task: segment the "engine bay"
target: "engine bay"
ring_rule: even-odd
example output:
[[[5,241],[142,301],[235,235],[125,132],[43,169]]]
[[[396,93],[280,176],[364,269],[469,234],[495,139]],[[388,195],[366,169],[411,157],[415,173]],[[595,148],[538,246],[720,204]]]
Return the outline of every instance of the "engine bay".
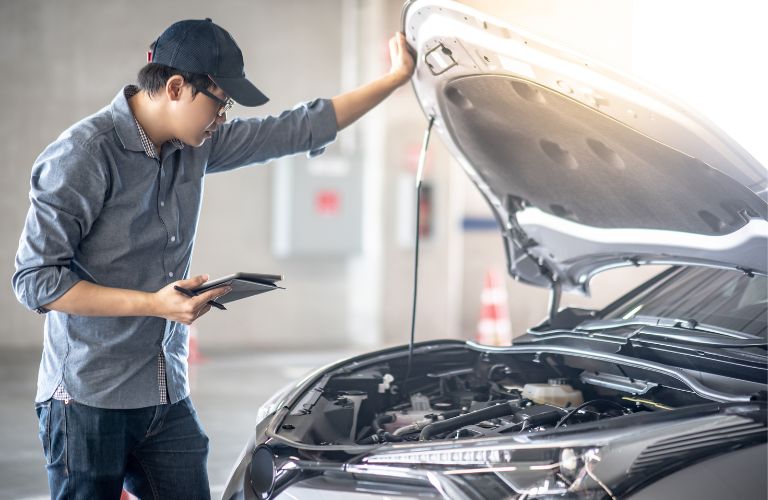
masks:
[[[561,432],[565,429],[613,420],[632,414],[664,411],[689,405],[711,402],[672,377],[632,367],[574,356],[530,354],[499,354],[472,351],[465,348],[449,348],[414,356],[410,372],[406,357],[401,354],[340,367],[327,373],[316,382],[292,405],[276,430],[278,435],[295,443],[324,446],[341,445],[346,446],[491,437],[525,433]]]

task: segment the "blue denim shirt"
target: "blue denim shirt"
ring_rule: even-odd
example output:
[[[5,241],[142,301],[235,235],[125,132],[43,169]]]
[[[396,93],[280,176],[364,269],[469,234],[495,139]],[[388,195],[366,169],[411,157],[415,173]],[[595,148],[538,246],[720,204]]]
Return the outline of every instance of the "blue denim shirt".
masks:
[[[32,311],[45,312],[41,307],[57,299],[82,279],[104,286],[153,292],[188,275],[202,197],[205,176],[303,151],[316,156],[337,135],[336,119],[331,100],[320,99],[298,106],[275,117],[233,120],[220,126],[211,139],[196,149],[169,142],[163,145],[159,161],[146,155],[123,88],[110,105],[69,128],[37,158],[32,170],[29,210],[16,257],[16,271],[11,281],[18,300]],[[188,329],[184,325],[156,317],[88,317],[51,311],[46,314],[43,352],[38,378],[36,402],[46,401],[62,382],[73,399],[100,408],[137,408],[160,404],[157,376],[158,353],[162,351],[166,361],[167,389],[171,404],[183,399],[190,393],[187,371]]]

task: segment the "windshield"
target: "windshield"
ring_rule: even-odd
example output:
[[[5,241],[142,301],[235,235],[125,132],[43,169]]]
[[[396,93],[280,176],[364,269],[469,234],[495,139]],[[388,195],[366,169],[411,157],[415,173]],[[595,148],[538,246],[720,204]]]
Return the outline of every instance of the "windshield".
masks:
[[[765,337],[768,323],[768,281],[765,276],[749,276],[743,272],[705,268],[684,268],[662,273],[662,279],[634,296],[630,295],[608,307],[601,317],[605,319],[630,319],[635,316],[652,316],[669,318],[692,319],[700,323]]]

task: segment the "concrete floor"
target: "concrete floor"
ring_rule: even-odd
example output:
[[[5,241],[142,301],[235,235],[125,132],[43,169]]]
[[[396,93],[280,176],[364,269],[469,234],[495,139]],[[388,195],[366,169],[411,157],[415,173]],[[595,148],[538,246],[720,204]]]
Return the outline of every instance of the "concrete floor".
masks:
[[[351,354],[344,352],[313,352],[309,353],[256,353],[216,354],[206,353],[204,362],[192,366],[190,372],[193,399],[204,427],[210,438],[210,451],[208,467],[212,498],[219,498],[233,464],[254,427],[257,408],[275,391],[313,369]],[[0,457],[0,499],[48,499],[48,489],[41,446],[37,436],[37,423],[33,403],[40,353],[25,351],[0,351]]]

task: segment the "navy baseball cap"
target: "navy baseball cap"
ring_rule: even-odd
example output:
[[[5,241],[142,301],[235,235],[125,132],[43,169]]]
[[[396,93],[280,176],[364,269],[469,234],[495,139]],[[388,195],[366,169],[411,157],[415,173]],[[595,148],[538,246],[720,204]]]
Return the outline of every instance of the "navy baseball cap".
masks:
[[[240,104],[246,106],[257,106],[265,104],[269,99],[246,78],[241,50],[228,32],[214,23],[209,17],[203,20],[185,20],[174,23],[162,33],[156,42],[149,58],[149,62],[161,64],[187,72],[207,75],[230,97]]]

